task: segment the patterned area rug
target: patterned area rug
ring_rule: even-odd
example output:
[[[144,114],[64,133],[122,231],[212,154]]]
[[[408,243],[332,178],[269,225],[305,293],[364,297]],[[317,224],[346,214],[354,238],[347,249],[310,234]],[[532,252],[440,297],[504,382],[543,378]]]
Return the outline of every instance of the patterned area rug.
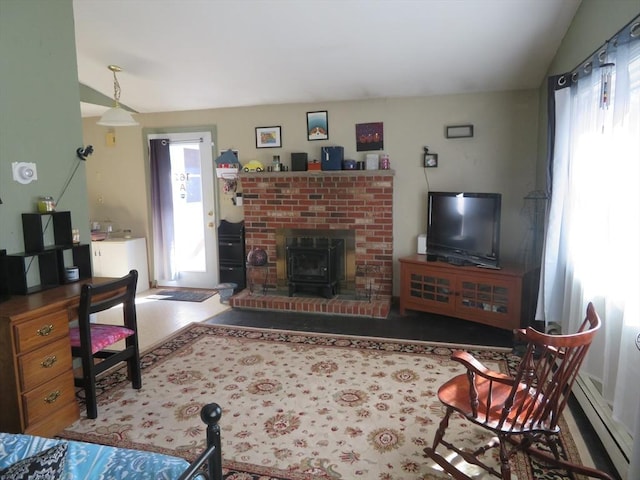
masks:
[[[386,480],[450,478],[423,456],[423,448],[431,442],[444,411],[435,394],[439,386],[463,369],[450,359],[451,347],[429,343],[194,324],[143,356],[143,388],[138,391],[131,389],[124,368],[107,376],[100,382],[98,419],[81,418],[59,436],[65,438],[165,453],[193,459],[204,446],[205,428],[199,417],[200,407],[212,401],[219,403],[224,411],[221,421],[222,453],[226,480],[371,479]],[[505,372],[517,364],[517,357],[503,351],[473,348],[471,352],[490,368]],[[513,463],[514,479],[565,478],[533,463],[523,455]],[[457,442],[471,446],[489,440],[483,430],[457,417],[453,422]],[[575,447],[564,426],[564,442],[571,458],[578,459]],[[466,471],[475,478],[483,478],[472,468]]]

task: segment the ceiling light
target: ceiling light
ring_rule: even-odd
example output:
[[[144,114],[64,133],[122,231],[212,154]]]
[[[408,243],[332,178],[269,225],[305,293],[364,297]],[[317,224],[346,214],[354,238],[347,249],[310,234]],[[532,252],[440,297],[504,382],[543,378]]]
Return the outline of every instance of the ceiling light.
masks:
[[[115,127],[120,126],[134,126],[140,124],[132,117],[131,113],[125,110],[120,106],[119,102],[121,89],[115,73],[123,71],[118,65],[109,65],[108,69],[113,72],[114,82],[114,106],[105,112],[97,123],[99,125]]]

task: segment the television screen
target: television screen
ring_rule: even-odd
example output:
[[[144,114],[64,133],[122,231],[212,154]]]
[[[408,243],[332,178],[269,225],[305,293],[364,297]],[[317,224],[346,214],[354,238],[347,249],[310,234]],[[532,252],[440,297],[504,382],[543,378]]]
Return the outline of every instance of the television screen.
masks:
[[[427,253],[437,256],[446,261],[453,263],[465,263],[482,265],[497,266],[499,261],[499,242],[501,203],[501,194],[495,193],[440,192],[428,192]]]

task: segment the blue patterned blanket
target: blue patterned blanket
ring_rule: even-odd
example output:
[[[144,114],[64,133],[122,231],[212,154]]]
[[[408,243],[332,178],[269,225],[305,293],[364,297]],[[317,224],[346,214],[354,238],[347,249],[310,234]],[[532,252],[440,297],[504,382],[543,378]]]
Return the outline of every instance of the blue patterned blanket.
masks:
[[[68,447],[62,469],[61,480],[91,480],[108,479],[113,480],[134,478],[138,480],[153,479],[176,479],[185,471],[189,464],[186,460],[176,457],[150,452],[120,448],[82,442],[56,439],[51,439],[27,435],[0,433],[0,471],[5,468],[21,460],[32,457],[60,443],[67,443]]]

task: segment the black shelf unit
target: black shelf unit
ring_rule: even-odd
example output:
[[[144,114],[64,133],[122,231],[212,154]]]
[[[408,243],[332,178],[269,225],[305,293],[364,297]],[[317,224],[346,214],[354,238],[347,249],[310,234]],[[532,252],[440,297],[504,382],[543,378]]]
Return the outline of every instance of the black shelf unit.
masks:
[[[236,283],[237,287],[234,292],[240,291],[246,288],[245,238],[244,221],[233,223],[225,220],[221,220],[218,230],[219,277],[221,283]]]
[[[25,248],[24,252],[5,255],[1,258],[5,263],[8,279],[7,291],[11,294],[26,295],[55,287],[68,282],[65,277],[65,269],[73,265],[79,268],[79,280],[92,277],[90,244],[73,244],[71,217],[70,212],[47,212],[45,213],[22,213],[23,237]],[[45,233],[50,221],[53,228],[53,245],[45,245]],[[28,272],[37,267],[39,283],[29,285]]]

